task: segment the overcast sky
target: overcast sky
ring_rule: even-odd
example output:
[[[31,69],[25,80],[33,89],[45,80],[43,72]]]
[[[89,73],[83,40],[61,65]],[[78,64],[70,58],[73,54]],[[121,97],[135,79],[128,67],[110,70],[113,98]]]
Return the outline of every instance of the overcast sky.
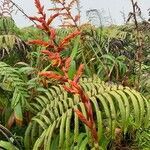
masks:
[[[86,21],[86,10],[93,9],[95,9],[104,10],[105,12],[104,16],[109,16],[110,14],[113,20],[113,24],[114,23],[120,24],[123,23],[123,19],[121,14],[120,11],[124,11],[127,16],[128,14],[128,13],[131,9],[131,0],[80,0],[82,8],[81,10],[82,12],[82,20]],[[25,13],[31,16],[35,15],[36,14],[36,10],[34,6],[34,0],[12,0],[17,4],[23,9]],[[18,12],[15,16],[14,14],[13,17],[19,27],[27,26],[33,24],[27,20],[29,19],[25,19],[25,17],[22,17],[22,14]],[[144,18],[145,17],[148,17],[148,8],[150,8],[150,0],[136,0],[138,1],[143,13]],[[45,4],[46,8],[48,8],[52,7],[50,0],[41,0],[42,3]]]

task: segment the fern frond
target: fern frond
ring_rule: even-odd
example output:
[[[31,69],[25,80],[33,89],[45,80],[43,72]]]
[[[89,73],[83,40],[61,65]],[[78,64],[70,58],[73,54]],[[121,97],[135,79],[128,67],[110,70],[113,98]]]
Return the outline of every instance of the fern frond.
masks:
[[[6,91],[13,91],[13,95],[11,101],[11,105],[14,110],[17,123],[21,123],[23,119],[22,114],[22,106],[26,107],[25,106],[27,101],[26,100],[28,96],[28,93],[26,85],[18,71],[14,68],[10,66],[3,62],[0,62],[0,84],[1,88]]]
[[[11,34],[9,33],[13,34],[11,33],[17,33],[15,32],[19,30],[18,29],[13,19],[12,18],[7,16],[8,17],[4,16],[0,16],[0,34]]]
[[[55,141],[55,149],[70,149],[70,147],[74,149],[86,149],[87,145],[90,146],[90,134],[88,129],[86,125],[82,124],[77,116],[74,112],[74,109],[77,109],[81,111],[85,117],[87,116],[85,108],[78,95],[74,95],[72,98],[60,85],[58,86],[53,86],[45,92],[37,97],[34,101],[30,104],[34,111],[35,115],[32,119],[28,128],[27,129],[25,137],[25,143],[26,149],[37,149],[41,147],[45,150],[52,149]],[[110,85],[101,81],[98,77],[88,78],[84,78],[79,82],[83,88],[88,95],[92,103],[94,112],[95,114],[96,126],[98,133],[99,144],[102,145],[102,139],[107,139],[108,141],[115,138],[115,129],[120,128],[125,134],[129,126],[137,129],[142,126],[147,127],[149,126],[150,110],[149,105],[149,101],[143,97],[140,93],[130,88],[117,85]]]

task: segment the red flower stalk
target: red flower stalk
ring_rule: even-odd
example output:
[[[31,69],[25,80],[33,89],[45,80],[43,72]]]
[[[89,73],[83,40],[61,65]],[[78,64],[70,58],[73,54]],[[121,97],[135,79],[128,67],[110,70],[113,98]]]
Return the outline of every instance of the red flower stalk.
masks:
[[[78,6],[79,8],[79,4],[78,0],[72,0],[69,2],[68,3],[64,0],[56,0],[58,1],[54,1],[57,7],[58,4],[59,7],[54,8],[50,9],[47,10],[58,12],[64,12],[63,19],[61,20],[66,20],[62,23],[64,24],[60,26],[65,27],[74,27],[78,28],[78,25],[80,21],[80,12]],[[71,12],[71,11],[75,5],[77,6],[78,14],[74,17]],[[61,4],[62,7],[60,7]]]
[[[54,32],[54,28],[53,30],[51,26],[51,29],[49,26],[55,18],[59,16],[60,14],[61,13],[57,13],[55,14],[50,16],[46,22],[46,13],[44,11],[44,6],[42,6],[39,0],[35,0],[35,5],[38,11],[38,15],[39,14],[42,16],[40,17],[30,17],[28,18],[34,21],[36,21],[40,23],[41,24],[37,25],[37,28],[41,29],[42,30],[43,30],[48,33],[49,36],[51,36],[51,39],[54,40],[55,36]]]
[[[72,0],[67,7],[66,4],[65,0],[57,0],[57,3],[61,4],[63,8],[49,9],[54,11],[58,11],[58,13],[54,13],[56,14],[50,16],[50,18],[46,19],[46,14],[44,11],[44,6],[41,5],[39,0],[35,0],[35,4],[41,17],[30,17],[30,19],[39,22],[39,25],[36,26],[46,32],[50,40],[47,42],[40,40],[33,40],[28,43],[32,44],[36,44],[45,47],[45,50],[40,51],[43,52],[41,53],[48,55],[52,65],[52,67],[57,67],[60,71],[61,69],[61,74],[59,74],[53,71],[44,71],[39,73],[40,76],[43,76],[47,78],[54,79],[61,82],[61,83],[66,91],[73,94],[79,94],[82,101],[85,107],[87,113],[87,117],[86,118],[80,110],[74,110],[76,114],[77,114],[79,118],[90,130],[92,136],[94,140],[94,142],[98,143],[98,138],[95,125],[93,111],[91,103],[89,97],[87,96],[82,88],[79,83],[79,80],[82,74],[83,74],[84,66],[83,64],[80,65],[77,72],[76,73],[73,78],[73,80],[70,80],[68,76],[68,72],[70,67],[71,62],[71,58],[69,57],[62,58],[60,52],[64,50],[66,46],[68,46],[71,40],[81,34],[81,33],[77,25],[77,21],[79,20],[80,16],[81,15],[77,15],[74,17],[72,16],[71,11],[70,12],[72,5],[78,0]],[[74,24],[69,24],[72,26],[76,26],[77,30],[71,33],[58,43],[56,43],[56,30],[50,26],[53,20],[60,15],[65,16],[67,20],[72,20]],[[67,85],[64,83],[69,83],[69,86],[65,86]]]

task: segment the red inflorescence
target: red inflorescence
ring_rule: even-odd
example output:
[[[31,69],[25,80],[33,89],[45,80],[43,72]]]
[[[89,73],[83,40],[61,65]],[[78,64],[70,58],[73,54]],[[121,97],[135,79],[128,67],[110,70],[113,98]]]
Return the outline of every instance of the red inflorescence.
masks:
[[[35,4],[38,10],[38,14],[42,15],[40,16],[42,17],[30,17],[30,19],[39,22],[39,24],[37,27],[45,31],[50,38],[48,42],[47,42],[40,40],[33,40],[28,43],[32,44],[36,44],[45,47],[45,50],[40,51],[44,54],[47,55],[51,62],[52,67],[58,67],[62,72],[63,73],[59,74],[53,71],[44,71],[39,73],[40,76],[42,76],[60,81],[66,91],[73,94],[79,94],[87,112],[87,117],[84,116],[82,112],[78,110],[74,110],[75,112],[78,116],[81,121],[88,126],[91,132],[93,138],[96,143],[98,139],[95,124],[93,117],[93,112],[91,103],[89,98],[80,86],[79,81],[80,78],[83,73],[84,69],[84,65],[82,63],[79,67],[77,71],[72,80],[68,78],[68,72],[70,67],[71,61],[72,61],[70,57],[62,58],[60,53],[69,45],[70,41],[82,33],[81,32],[78,27],[77,30],[71,33],[62,40],[56,44],[56,36],[57,38],[56,30],[50,26],[53,20],[60,15],[62,15],[61,11],[68,9],[65,11],[69,12],[68,15],[66,12],[67,18],[69,14],[71,15],[69,9],[69,8],[65,7],[64,3],[60,2],[63,6],[63,8],[59,8],[51,9],[49,10],[60,11],[53,15],[51,15],[47,20],[46,18],[46,14],[44,11],[44,6],[41,6],[41,4],[39,0],[35,0]],[[80,16],[78,14],[73,21],[75,22],[79,20]],[[72,0],[70,7],[71,7],[75,0]],[[65,86],[67,85],[64,83],[69,83],[69,86]],[[74,17],[70,16],[70,19]]]

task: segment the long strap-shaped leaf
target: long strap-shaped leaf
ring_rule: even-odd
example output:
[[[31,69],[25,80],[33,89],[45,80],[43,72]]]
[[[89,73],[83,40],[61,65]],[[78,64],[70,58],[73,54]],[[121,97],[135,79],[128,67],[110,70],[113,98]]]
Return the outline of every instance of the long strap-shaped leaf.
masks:
[[[51,149],[55,145],[59,149],[68,149],[71,147],[77,149],[86,148],[87,145],[90,146],[90,140],[91,140],[88,128],[82,124],[77,116],[74,112],[74,109],[78,109],[82,112],[85,117],[87,117],[87,114],[85,108],[78,95],[73,96],[73,97],[67,94],[60,85],[58,86],[54,86],[42,94],[38,96],[31,104],[34,108],[37,113],[32,119],[31,123],[27,129],[25,137],[25,142],[31,143],[30,145],[26,144],[26,147],[30,149],[35,148],[41,147],[45,150]],[[134,128],[138,128],[143,126],[148,127],[149,125],[149,121],[148,119],[150,114],[149,101],[144,98],[141,94],[136,91],[126,87],[106,84],[98,79],[89,79],[85,78],[81,80],[81,85],[84,89],[88,95],[92,103],[93,108],[95,115],[96,126],[98,134],[99,144],[102,146],[104,141],[107,142],[113,138],[115,138],[115,132],[116,128],[121,128],[125,134],[129,126]],[[79,141],[80,134],[84,132],[86,136],[81,136],[81,139]]]

